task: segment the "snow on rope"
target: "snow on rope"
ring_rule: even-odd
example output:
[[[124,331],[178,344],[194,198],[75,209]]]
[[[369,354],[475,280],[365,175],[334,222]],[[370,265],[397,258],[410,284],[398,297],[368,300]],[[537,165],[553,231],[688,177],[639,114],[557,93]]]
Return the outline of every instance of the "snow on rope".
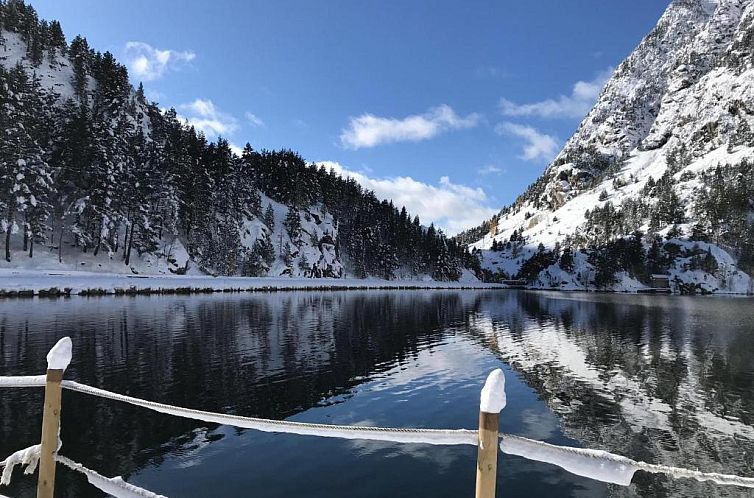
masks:
[[[162,413],[206,422],[268,432],[327,437],[395,442],[402,443],[421,443],[439,445],[478,445],[477,430],[464,430],[383,428],[366,426],[354,426],[308,423],[265,419],[222,414],[168,405],[119,394],[70,381],[64,380],[61,385],[67,389],[95,396],[123,402]]]
[[[64,456],[56,455],[56,461],[72,470],[84,474],[90,484],[107,494],[116,498],[166,498],[165,496],[156,494],[128,483],[119,476],[112,478],[105,477]],[[12,473],[17,465],[25,466],[24,474],[28,475],[33,473],[38,465],[42,445],[35,445],[30,447],[17,451],[0,463],[0,467],[4,467],[0,481],[0,485],[10,485]]]
[[[46,375],[37,375],[35,376],[12,376],[0,377],[0,387],[15,387],[19,388],[36,387],[44,387],[46,382]]]
[[[11,481],[12,472],[17,465],[21,465],[26,467],[24,473],[28,475],[33,473],[36,469],[38,465],[40,456],[41,445],[35,445],[24,449],[16,451],[0,463],[0,467],[4,467],[0,481],[0,485],[9,485]]]
[[[500,447],[504,453],[523,457],[527,459],[556,465],[574,474],[605,482],[628,486],[637,470],[664,474],[674,478],[691,478],[701,481],[710,481],[722,485],[731,485],[754,488],[754,478],[715,473],[709,473],[635,461],[629,458],[599,450],[559,446],[518,436],[502,435]]]
[[[90,469],[63,456],[58,455],[55,460],[72,470],[79,472],[85,475],[89,483],[95,487],[111,496],[118,498],[167,498],[163,495],[159,495],[152,492],[128,483],[119,476],[112,478],[105,477]]]
[[[350,439],[358,439],[405,443],[416,443],[438,445],[478,445],[478,431],[461,429],[457,430],[436,429],[388,428],[307,423],[265,419],[221,414],[168,405],[119,394],[64,379],[61,386],[73,391],[135,405],[162,413],[200,421],[268,432]],[[629,458],[599,450],[559,446],[514,435],[501,434],[500,449],[507,454],[520,456],[527,459],[556,465],[574,474],[605,482],[628,486],[637,470],[664,474],[674,478],[691,478],[700,481],[710,481],[720,485],[731,485],[754,488],[754,478],[716,473],[709,473],[636,461]],[[20,377],[0,377],[0,387],[36,387],[44,385],[45,376],[24,376]],[[481,398],[483,407],[494,410],[503,405],[505,401],[494,403],[489,396]],[[0,467],[12,459],[18,463],[33,456],[17,452],[4,462],[0,462]],[[489,392],[499,391],[494,386],[501,381],[495,376],[491,379]],[[116,495],[116,496],[135,497],[153,497],[159,495],[147,494]],[[119,477],[107,481],[113,484]]]

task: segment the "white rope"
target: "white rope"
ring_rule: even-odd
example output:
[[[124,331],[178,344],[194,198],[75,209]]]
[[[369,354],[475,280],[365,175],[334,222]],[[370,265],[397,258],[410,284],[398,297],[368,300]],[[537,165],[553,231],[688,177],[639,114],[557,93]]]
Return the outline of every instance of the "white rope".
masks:
[[[501,435],[500,449],[505,453],[520,456],[528,459],[556,465],[574,474],[598,480],[628,486],[636,470],[665,474],[674,478],[691,478],[701,481],[711,481],[721,485],[731,485],[754,488],[754,478],[715,473],[709,473],[635,461],[626,457],[598,450],[559,446],[518,436]]]
[[[667,475],[674,478],[689,478],[701,481],[710,481],[720,485],[732,485],[750,488],[754,488],[754,478],[718,473],[708,473],[686,469],[673,467],[657,464],[651,464],[643,462],[633,462],[637,469],[652,473],[659,473]]]
[[[55,460],[70,469],[84,474],[90,484],[109,495],[119,498],[166,498],[165,496],[156,494],[128,483],[119,476],[112,478],[105,477],[64,456],[57,454]],[[0,467],[4,467],[0,485],[10,485],[14,468],[18,465],[25,466],[24,474],[29,475],[35,471],[38,465],[42,445],[35,445],[15,452],[0,463]]]
[[[321,424],[284,421],[222,414],[168,405],[119,394],[64,379],[61,386],[69,390],[126,403],[162,413],[200,421],[268,432],[349,439],[357,439],[405,443],[416,443],[438,445],[478,445],[478,432],[474,430],[391,428]],[[722,485],[731,485],[754,488],[754,478],[716,473],[708,473],[661,465],[635,461],[626,457],[598,450],[559,446],[518,436],[502,434],[500,448],[504,453],[521,456],[528,459],[556,465],[572,473],[605,482],[628,485],[637,470],[663,474],[676,478],[691,478],[700,481],[709,481]],[[0,387],[36,387],[45,385],[45,376],[26,376],[22,377],[0,377]],[[154,495],[131,495],[136,496],[158,496]]]
[[[44,387],[46,382],[46,375],[37,375],[35,376],[14,376],[0,377],[0,387],[22,388],[35,387]]]
[[[115,393],[70,381],[62,381],[63,387],[70,390],[118,401],[146,408],[161,413],[212,423],[268,432],[350,439],[357,439],[406,443],[421,443],[439,445],[478,445],[477,430],[412,429],[388,428],[307,423],[265,419],[221,414],[167,405]]]
[[[163,495],[159,495],[152,492],[128,483],[119,476],[112,478],[105,477],[64,456],[57,455],[56,460],[63,465],[70,469],[84,474],[90,484],[102,491],[117,498],[167,498]]]
[[[41,445],[35,445],[30,447],[19,450],[13,453],[0,463],[0,467],[4,467],[0,481],[0,485],[9,485],[11,481],[12,473],[14,469],[18,464],[26,467],[24,473],[28,475],[33,473],[37,468],[40,456],[41,449]]]

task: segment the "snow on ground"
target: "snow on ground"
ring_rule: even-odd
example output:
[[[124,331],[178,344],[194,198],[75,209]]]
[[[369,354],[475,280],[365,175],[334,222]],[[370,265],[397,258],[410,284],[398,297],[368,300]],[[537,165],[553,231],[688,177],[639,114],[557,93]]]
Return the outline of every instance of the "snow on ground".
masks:
[[[336,253],[334,244],[337,239],[338,233],[333,217],[320,206],[312,206],[298,210],[301,227],[301,233],[298,241],[292,240],[284,225],[285,218],[291,208],[275,201],[262,193],[261,198],[262,209],[272,205],[274,216],[274,227],[272,231],[258,218],[248,221],[242,234],[242,243],[248,248],[252,248],[255,241],[267,232],[275,250],[276,257],[267,274],[272,277],[287,275],[294,277],[310,277],[313,270],[318,270],[320,274],[343,275],[344,269]],[[291,265],[287,266],[282,256],[286,243],[291,249]],[[327,243],[328,237],[333,243]]]
[[[41,245],[35,245],[33,258],[29,258],[28,254],[21,250],[21,234],[13,234],[10,245],[18,250],[12,251],[11,263],[0,258],[0,269],[15,270],[34,270],[79,271],[90,272],[140,274],[167,274],[184,267],[189,258],[186,249],[177,237],[166,238],[161,241],[159,253],[169,255],[159,258],[150,254],[139,255],[134,250],[129,266],[124,264],[122,252],[111,254],[106,251],[101,251],[96,257],[91,250],[86,253],[82,252],[80,247],[74,247],[64,242],[62,252],[59,256],[57,249]],[[201,274],[196,266],[189,264],[189,273]]]
[[[500,270],[512,277],[517,274],[522,264],[536,252],[539,243],[549,250],[570,235],[578,233],[585,223],[586,213],[609,202],[618,208],[625,199],[638,199],[642,197],[642,190],[651,177],[656,181],[666,172],[667,164],[663,149],[644,151],[634,150],[621,170],[614,176],[610,176],[592,189],[586,190],[569,199],[555,211],[539,210],[525,206],[501,218],[496,233],[488,234],[470,247],[482,250],[482,267],[494,272]],[[721,268],[719,274],[713,275],[700,271],[687,271],[677,268],[669,269],[670,278],[686,284],[698,284],[708,292],[741,294],[752,293],[754,289],[754,279],[737,268],[737,259],[724,249],[713,244],[682,239],[669,240],[688,250],[696,245],[703,251],[711,250]],[[712,170],[719,165],[734,165],[754,155],[754,147],[738,147],[731,149],[726,145],[711,150],[675,174],[676,191],[684,204],[688,220],[694,220],[695,189],[699,186],[698,173]],[[575,269],[570,275],[555,265],[544,271],[531,287],[567,290],[589,290],[589,285],[585,285],[587,276],[594,276],[594,269],[577,250],[574,254]],[[493,241],[506,242],[516,230],[521,230],[528,243],[512,253],[509,249],[496,252],[490,251]],[[648,287],[623,273],[617,275],[618,281],[610,290],[622,292],[634,292]],[[617,187],[613,184],[613,178],[622,178],[626,184]],[[691,232],[691,224],[678,225],[687,234]],[[670,227],[666,227],[657,234],[665,237]],[[646,224],[639,228],[646,233],[650,227]],[[600,201],[600,194],[604,191],[608,196]],[[684,263],[680,257],[676,264]]]
[[[35,74],[39,79],[41,86],[58,94],[60,98],[59,103],[74,97],[74,91],[71,82],[73,78],[73,71],[71,63],[67,57],[57,55],[53,61],[46,57],[38,67],[31,66],[28,59],[26,45],[18,33],[1,30],[0,35],[5,41],[0,47],[0,65],[8,69],[15,67],[19,63],[23,65],[29,74]]]
[[[85,294],[172,293],[207,292],[297,290],[393,289],[426,289],[503,288],[501,285],[476,282],[451,282],[367,279],[296,278],[250,277],[218,277],[194,275],[132,275],[75,271],[54,271],[11,269],[0,269],[0,294],[17,293],[27,294],[32,293],[46,295],[62,293],[74,295]]]

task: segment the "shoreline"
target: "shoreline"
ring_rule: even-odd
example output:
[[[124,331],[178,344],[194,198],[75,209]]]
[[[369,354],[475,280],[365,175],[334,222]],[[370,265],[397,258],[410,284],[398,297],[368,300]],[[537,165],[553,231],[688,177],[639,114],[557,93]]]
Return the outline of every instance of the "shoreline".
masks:
[[[19,270],[3,269],[0,273],[0,299],[9,298],[93,296],[179,295],[225,293],[260,292],[362,290],[484,290],[509,288],[500,284],[477,282],[447,282],[414,280],[340,279],[321,278],[317,279],[261,277],[228,277],[161,275],[136,275],[66,271]]]
[[[552,288],[521,286],[468,281],[462,282],[443,282],[437,281],[362,279],[348,278],[341,279],[323,278],[229,277],[170,275],[137,275],[75,271],[0,269],[0,299],[11,298],[43,298],[109,296],[183,295],[227,293],[314,291],[385,290],[518,290],[548,292],[684,296],[677,292],[653,292],[630,290]],[[752,293],[718,292],[708,294],[695,294],[694,297],[717,296],[751,297]]]

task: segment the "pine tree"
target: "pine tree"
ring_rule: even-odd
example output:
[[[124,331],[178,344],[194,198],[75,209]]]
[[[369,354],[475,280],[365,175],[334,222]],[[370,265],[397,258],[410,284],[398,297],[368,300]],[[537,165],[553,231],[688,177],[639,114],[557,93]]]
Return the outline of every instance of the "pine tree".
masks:
[[[377,264],[378,268],[377,272],[382,279],[391,280],[395,278],[394,272],[398,267],[398,258],[394,247],[389,244],[383,244],[378,247]]]
[[[572,250],[570,246],[566,246],[563,250],[560,256],[559,264],[561,268],[568,273],[572,273],[574,268],[574,259]]]
[[[293,259],[293,250],[289,242],[286,241],[282,248],[281,254],[281,258],[288,269],[292,269]]]
[[[51,51],[51,56],[55,56],[56,51],[62,55],[65,55],[67,50],[67,43],[61,26],[59,22],[54,20],[50,22],[49,29],[49,44]]]
[[[11,235],[19,231],[19,220],[23,226],[25,246],[26,251],[31,236],[32,244],[43,239],[46,231],[46,222],[49,215],[49,199],[52,188],[52,178],[50,168],[44,157],[44,151],[38,143],[44,137],[39,124],[44,122],[44,114],[38,81],[30,81],[22,67],[18,66],[10,72],[0,71],[0,105],[4,110],[0,119],[0,127],[5,130],[4,140],[0,144],[0,160],[3,166],[0,178],[0,205],[5,212],[3,227],[5,234],[5,261],[11,261]]]
[[[284,221],[284,226],[287,231],[289,235],[291,240],[296,244],[299,240],[301,232],[301,226],[300,217],[298,211],[292,207],[288,209],[288,212]]]
[[[719,265],[716,258],[712,255],[711,248],[708,249],[702,261],[702,269],[706,272],[710,274],[715,275],[718,271]]]
[[[263,223],[272,231],[274,230],[275,224],[274,211],[271,204],[268,204],[263,217]]]
[[[69,51],[69,58],[71,59],[73,70],[73,86],[75,94],[80,103],[87,103],[87,77],[91,61],[91,51],[86,39],[79,36],[76,36],[71,43]]]
[[[275,251],[268,234],[265,232],[261,237],[256,240],[253,247],[244,264],[243,274],[246,276],[263,276],[269,271],[270,267],[275,260]]]

